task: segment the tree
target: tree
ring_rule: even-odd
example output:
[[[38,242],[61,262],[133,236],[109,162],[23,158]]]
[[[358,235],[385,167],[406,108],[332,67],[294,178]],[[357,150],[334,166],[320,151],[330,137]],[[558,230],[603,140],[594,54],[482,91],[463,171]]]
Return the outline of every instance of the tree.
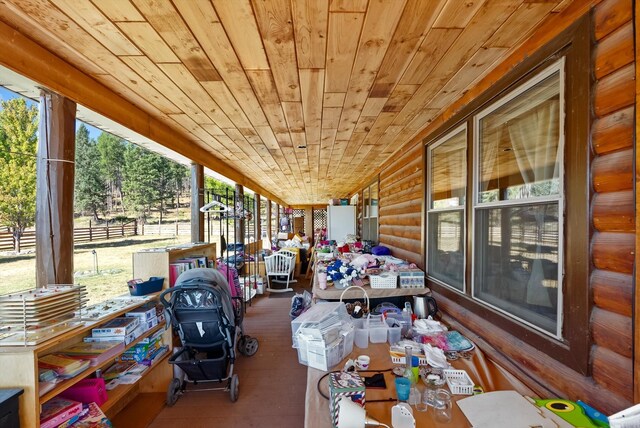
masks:
[[[100,166],[103,175],[107,182],[108,190],[107,208],[110,212],[114,207],[114,202],[115,197],[119,198],[121,211],[123,215],[125,213],[123,200],[122,187],[122,171],[126,142],[122,139],[112,134],[102,132],[97,139],[97,146],[100,156]]]
[[[99,220],[99,212],[104,213],[106,203],[106,184],[100,166],[100,154],[95,142],[89,139],[89,131],[85,125],[81,124],[76,134],[75,182],[75,207],[77,211],[91,212],[95,220]]]
[[[159,176],[156,161],[152,153],[133,144],[126,145],[124,153],[124,167],[122,171],[122,189],[124,196],[124,201],[127,208],[134,212],[137,217],[144,220],[159,196],[158,185]]]
[[[38,121],[38,112],[36,106],[27,106],[25,99],[21,98],[15,98],[10,100],[0,102],[0,224],[8,228],[13,233],[16,251],[20,251],[20,240],[26,228],[33,226],[35,222],[36,188],[36,161]]]

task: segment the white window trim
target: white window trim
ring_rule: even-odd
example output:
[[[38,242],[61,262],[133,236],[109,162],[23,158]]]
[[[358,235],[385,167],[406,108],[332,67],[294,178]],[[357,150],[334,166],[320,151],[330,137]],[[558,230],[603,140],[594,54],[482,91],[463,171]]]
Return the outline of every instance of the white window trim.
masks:
[[[468,191],[466,182],[468,178],[467,171],[465,171],[465,203],[457,207],[439,208],[431,209],[431,176],[428,177],[429,186],[426,190],[426,219],[425,226],[427,238],[429,234],[429,213],[455,212],[462,211],[462,216],[465,234],[467,233],[466,214],[466,208],[468,197]],[[465,270],[466,272],[467,254],[466,237],[464,238],[462,251],[463,259],[462,291],[459,289],[437,278],[431,276],[428,270],[429,248],[428,237],[425,246],[425,260],[426,274],[429,279],[454,291],[461,294],[465,294],[467,286]],[[427,146],[427,171],[431,173],[432,151],[449,140],[453,136],[464,131],[466,143],[465,150],[468,159],[468,136],[467,123],[465,122],[438,139],[434,143]]]
[[[566,117],[565,112],[566,105],[565,94],[565,56],[556,62],[535,75],[535,76],[519,86],[493,104],[482,110],[473,117],[474,141],[473,177],[472,181],[473,193],[470,200],[472,205],[471,236],[476,237],[476,209],[485,209],[497,207],[505,207],[517,205],[531,205],[546,202],[558,202],[558,290],[557,321],[555,334],[475,296],[476,249],[477,245],[472,245],[471,298],[476,301],[491,308],[540,332],[561,341],[564,316],[563,278],[564,274],[564,225],[565,221],[564,204],[565,200],[564,189],[565,180],[564,175],[564,158]],[[556,72],[559,72],[559,81],[560,111],[559,122],[560,126],[559,139],[559,176],[562,180],[558,195],[553,197],[540,197],[510,201],[481,203],[478,201],[479,173],[479,166],[480,120]]]

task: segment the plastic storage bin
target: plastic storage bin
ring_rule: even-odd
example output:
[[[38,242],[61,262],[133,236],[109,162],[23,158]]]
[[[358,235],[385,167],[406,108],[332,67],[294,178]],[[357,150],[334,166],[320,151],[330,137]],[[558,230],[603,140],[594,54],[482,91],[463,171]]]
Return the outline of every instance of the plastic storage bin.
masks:
[[[468,375],[466,371],[464,370],[445,369],[443,372],[445,378],[448,386],[452,394],[463,395],[472,395],[473,393],[474,383]]]
[[[387,324],[383,321],[381,317],[375,316],[377,317],[370,317],[368,321],[369,331],[369,338],[372,343],[383,343],[387,341]]]
[[[388,318],[386,321],[388,328],[388,343],[391,345],[400,341],[402,337],[402,327],[401,323],[396,320],[392,318]]]
[[[134,284],[130,284],[129,287],[130,294],[133,296],[142,296],[156,292],[158,292],[162,290],[164,279],[163,277],[150,277],[150,280],[140,283]]]
[[[369,336],[369,330],[367,326],[365,326],[365,319],[353,319],[354,331],[354,338],[355,346],[359,348],[364,349],[368,348]]]
[[[91,379],[84,379],[72,386],[60,394],[61,397],[88,404],[94,401],[99,407],[106,402],[108,398],[104,378],[93,378]]]
[[[369,275],[370,285],[372,289],[393,289],[397,288],[398,279],[398,275],[394,273],[390,272],[385,272],[379,275]]]

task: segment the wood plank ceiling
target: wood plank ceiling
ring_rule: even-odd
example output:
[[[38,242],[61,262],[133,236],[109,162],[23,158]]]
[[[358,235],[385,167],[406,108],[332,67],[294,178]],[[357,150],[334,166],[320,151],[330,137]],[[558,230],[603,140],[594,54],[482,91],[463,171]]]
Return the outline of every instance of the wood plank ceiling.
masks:
[[[291,204],[326,203],[327,198],[345,196],[438,114],[516,48],[543,20],[567,7],[571,0],[130,0],[0,0],[0,19],[167,124]]]

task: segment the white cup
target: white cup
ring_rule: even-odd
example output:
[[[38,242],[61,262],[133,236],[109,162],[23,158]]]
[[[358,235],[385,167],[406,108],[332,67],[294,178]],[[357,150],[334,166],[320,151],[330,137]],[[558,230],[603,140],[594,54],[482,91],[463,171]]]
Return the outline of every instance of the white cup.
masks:
[[[358,356],[355,362],[357,370],[358,369],[363,370],[367,370],[369,367],[370,361],[370,357],[366,355],[361,355],[359,356]]]

